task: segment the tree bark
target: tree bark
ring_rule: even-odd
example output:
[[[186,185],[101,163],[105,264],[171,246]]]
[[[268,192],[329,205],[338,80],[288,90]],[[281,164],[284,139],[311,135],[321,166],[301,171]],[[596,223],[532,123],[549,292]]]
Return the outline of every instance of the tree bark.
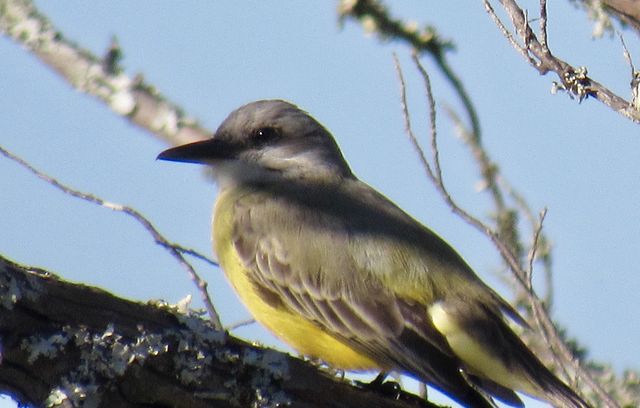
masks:
[[[436,407],[412,395],[403,393],[391,396],[358,387],[306,362],[277,351],[257,347],[222,332],[213,330],[209,323],[196,315],[181,313],[174,307],[156,303],[143,304],[118,298],[101,289],[63,281],[49,272],[16,264],[0,256],[0,392],[10,395],[20,403],[36,406],[71,407],[89,403],[98,406],[135,407],[139,406],[178,407],[266,407],[275,406],[306,407]]]

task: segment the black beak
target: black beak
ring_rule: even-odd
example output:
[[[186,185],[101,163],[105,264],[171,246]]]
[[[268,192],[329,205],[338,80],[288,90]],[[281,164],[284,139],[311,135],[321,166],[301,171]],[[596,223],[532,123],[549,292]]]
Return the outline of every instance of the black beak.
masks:
[[[237,149],[233,146],[226,142],[213,138],[171,148],[160,153],[157,157],[158,160],[193,163],[206,164],[216,160],[231,159],[236,157]]]

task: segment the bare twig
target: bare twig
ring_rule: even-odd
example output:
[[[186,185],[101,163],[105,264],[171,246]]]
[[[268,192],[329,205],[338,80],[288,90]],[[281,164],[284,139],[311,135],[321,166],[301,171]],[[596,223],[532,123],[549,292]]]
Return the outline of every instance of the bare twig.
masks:
[[[525,275],[528,287],[527,288],[530,293],[534,293],[533,280],[533,275],[534,263],[538,248],[539,241],[542,234],[543,225],[547,212],[546,208],[540,212],[538,221],[533,233],[533,242],[528,255],[528,268],[523,271]],[[532,314],[538,328],[538,332],[542,337],[544,342],[549,345],[554,344],[555,339],[552,339],[552,336],[556,335],[555,329],[551,332],[547,331],[547,326],[543,323],[541,314],[545,314],[548,315],[548,309],[546,308],[538,309],[540,308],[532,308],[533,313]],[[566,364],[559,364],[560,368],[567,379],[572,381],[574,380],[568,370]],[[555,361],[562,361],[562,357],[556,347],[551,347],[551,351],[553,354]]]
[[[349,18],[353,18],[359,20],[367,32],[373,32],[380,36],[381,40],[400,40],[411,45],[411,47],[420,51],[435,54],[442,53],[453,48],[453,44],[450,41],[442,39],[438,34],[434,26],[425,24],[421,30],[416,24],[406,22],[392,17],[387,7],[379,0],[341,0],[338,10],[340,23]]]
[[[191,255],[196,255],[199,259],[203,259],[214,265],[218,265],[215,262],[200,254],[193,250],[187,250],[168,241],[146,217],[136,210],[127,206],[107,201],[101,198],[89,193],[82,192],[67,186],[56,179],[40,171],[21,158],[13,154],[0,146],[0,153],[9,159],[17,163],[44,181],[65,193],[70,195],[111,210],[124,213],[130,216],[142,225],[151,235],[156,243],[166,248],[169,252],[187,272],[191,279],[197,286],[215,328],[219,330],[223,328],[219,317],[207,292],[207,282],[201,279],[191,264],[184,258],[183,253],[187,253]]]
[[[458,206],[449,194],[437,170],[426,171],[434,175],[429,178],[435,181],[436,187],[453,212],[457,214],[470,224],[477,228],[491,240],[513,272],[516,280],[526,294],[534,314],[537,325],[541,334],[547,343],[559,353],[561,360],[565,362],[564,367],[570,366],[593,389],[597,389],[599,385],[592,380],[587,372],[581,368],[557,332],[541,300],[537,297],[527,274],[516,257],[493,229]],[[427,73],[417,60],[414,61],[418,64],[418,69],[423,76],[425,83],[425,91],[431,110],[435,106]],[[438,148],[433,139],[437,136],[432,128],[432,148]],[[409,138],[413,144],[417,142],[415,135]],[[402,109],[405,115],[409,112],[406,106]],[[405,118],[405,123],[410,124],[410,120]],[[420,145],[414,147],[421,152]],[[401,79],[401,86],[405,80]],[[407,102],[403,101],[403,107]],[[609,398],[610,402],[616,404]],[[430,163],[427,168],[431,168]],[[403,90],[402,95],[406,94]]]
[[[623,50],[623,55],[625,59],[629,65],[631,70],[631,72],[632,78],[636,72],[631,55],[626,45],[623,35],[619,32],[619,36]]]
[[[230,331],[232,331],[239,328],[253,324],[256,322],[255,319],[249,318],[251,319],[247,319],[236,322],[225,327],[225,330]]]
[[[496,178],[499,186],[508,196],[513,202],[518,209],[519,213],[524,215],[529,224],[530,231],[539,231],[537,238],[533,238],[535,242],[537,239],[536,250],[536,254],[537,260],[542,262],[544,274],[544,293],[543,300],[547,310],[551,310],[553,303],[553,289],[551,259],[551,249],[548,240],[543,232],[539,227],[539,218],[536,217],[525,199],[501,174],[497,173]]]
[[[548,210],[545,208],[540,212],[539,219],[533,233],[533,241],[528,256],[527,269],[523,271],[525,275],[528,287],[527,288],[530,293],[534,293],[533,280],[533,274],[534,264],[542,232],[544,220]],[[545,325],[542,321],[543,317],[540,315],[543,313],[548,315],[548,310],[545,306],[541,309],[533,307],[532,310],[534,319],[545,344],[551,345],[555,341],[550,337],[555,335],[555,326],[554,328],[554,332],[548,332]],[[562,361],[562,357],[558,352],[556,347],[551,347],[551,352],[553,353],[555,361]],[[572,378],[565,364],[559,364],[566,378],[572,380]]]
[[[558,333],[543,303],[536,295],[530,279],[532,272],[528,273],[523,269],[516,255],[509,249],[509,245],[505,243],[493,229],[458,206],[449,194],[438,171],[427,170],[431,180],[435,180],[435,186],[452,211],[485,234],[496,247],[505,261],[512,271],[514,277],[529,300],[539,331],[545,341],[557,355],[556,361],[564,361],[560,365],[569,377],[568,366],[604,401],[610,406],[616,406],[616,404],[591,377],[589,373],[582,368]],[[418,60],[415,60],[425,82],[426,95],[431,110],[435,106],[427,72],[420,64]],[[534,232],[534,248],[540,236],[540,226]],[[437,136],[433,127],[431,131],[432,147],[438,147],[432,140]],[[403,99],[403,114],[407,115],[406,101]],[[397,65],[398,72],[401,79],[401,86],[404,86],[404,80],[401,75],[401,71]],[[410,138],[412,144],[417,143],[415,135]],[[405,118],[405,123],[410,126],[410,119]],[[414,147],[419,151],[423,151],[419,145]],[[402,91],[401,98],[405,97],[406,91]],[[429,162],[425,169],[431,168]],[[532,255],[535,257],[535,250]]]
[[[631,73],[631,79],[630,83],[632,99],[631,100],[631,105],[635,110],[640,111],[640,71],[637,71],[635,68],[632,57],[627,47],[622,34],[618,34],[623,48],[623,54],[626,60],[630,67]]]
[[[436,181],[436,186],[445,201],[453,211],[469,223],[473,225],[490,238],[494,244],[500,248],[504,258],[513,270],[521,270],[519,261],[517,257],[507,245],[501,240],[496,232],[490,227],[457,205],[448,192],[444,184],[441,173],[439,175],[436,169],[436,174],[433,179]],[[418,59],[414,56],[414,63],[421,74],[424,82],[426,94],[430,108],[435,107],[428,74]],[[437,143],[434,139],[438,138],[435,127],[431,126],[431,146],[437,148]],[[515,276],[520,280],[522,285],[526,286],[521,275]],[[414,136],[412,143],[418,143],[417,150],[420,146]],[[438,152],[433,152],[434,158],[437,158]],[[492,172],[487,168],[487,174]],[[430,118],[435,114],[429,113]]]
[[[532,283],[533,275],[534,261],[535,261],[537,253],[539,241],[543,227],[543,223],[547,213],[547,209],[545,208],[540,212],[538,226],[534,229],[533,242],[529,252],[528,259],[528,267],[525,273],[526,279],[527,277],[528,288],[531,292],[533,289],[533,281]]]
[[[432,167],[413,131],[406,100],[406,86],[400,65],[397,59],[395,59],[396,67],[397,72],[401,86],[401,101],[405,123],[405,127],[411,143],[417,153],[429,179],[432,181],[444,200],[452,210],[466,221],[477,228],[491,239],[494,244],[500,248],[503,255],[511,266],[513,270],[521,270],[519,263],[508,247],[500,240],[493,229],[457,205],[450,195],[444,183],[439,163],[437,144],[437,133],[434,121],[430,124],[431,141],[431,145],[434,150],[432,153],[434,158],[434,166]],[[431,92],[430,80],[428,75],[417,59],[415,59],[425,82],[426,93],[429,104],[430,111],[429,115],[432,119],[435,115],[435,101]],[[516,275],[516,278],[520,280],[521,285],[526,288],[526,284],[523,279],[523,275]]]
[[[186,248],[176,243],[171,243],[170,245],[181,253],[187,255],[189,255],[195,258],[205,262],[214,267],[219,267],[219,263],[213,259],[195,250],[190,248]],[[164,243],[159,243],[160,245],[164,245]]]
[[[393,54],[395,68],[399,79],[401,96],[401,106],[403,113],[404,122],[405,126],[405,130],[409,138],[412,145],[416,151],[429,179],[435,184],[438,185],[438,178],[434,172],[414,132],[411,123],[411,117],[409,113],[406,95],[406,85],[400,64],[396,54]],[[432,134],[435,134],[435,125],[433,121],[431,124],[431,130]]]
[[[538,227],[538,220],[533,214],[526,201],[506,180],[500,173],[499,168],[488,155],[484,147],[479,140],[469,137],[469,131],[464,125],[455,111],[445,105],[445,110],[455,125],[456,130],[467,147],[471,149],[475,162],[479,165],[484,189],[489,191],[495,207],[495,219],[497,223],[499,236],[511,249],[517,259],[524,255],[523,245],[520,239],[517,224],[519,218],[518,214],[523,214],[530,224],[531,231],[535,231]],[[553,286],[548,241],[540,231],[538,250],[544,249],[542,259],[544,267],[545,280],[544,303],[549,308],[552,303]],[[516,303],[520,303],[522,299],[526,299],[528,295],[522,286],[513,287],[516,297]],[[505,194],[515,204],[515,208],[506,205]],[[519,269],[523,269],[521,261]]]
[[[520,281],[520,286],[528,296],[535,296],[532,290],[529,290],[525,276],[516,257],[498,236],[493,229],[460,207],[451,197],[444,183],[439,157],[439,151],[437,143],[436,112],[430,79],[428,74],[414,54],[414,61],[421,74],[424,81],[425,91],[429,107],[430,129],[430,137],[432,153],[433,165],[427,160],[426,155],[412,128],[410,115],[406,98],[406,85],[400,64],[394,53],[394,61],[397,74],[400,82],[401,102],[406,131],[412,145],[416,151],[428,177],[452,211],[470,224],[474,226],[490,238],[500,251],[507,263],[511,262],[511,269],[516,280]],[[475,142],[478,147],[480,139],[471,138]],[[538,325],[542,327],[541,323],[537,320]]]
[[[435,98],[434,100],[433,95],[430,78],[420,64],[418,64],[419,69],[422,69],[421,73],[423,76],[425,89],[428,96],[428,114],[430,122],[431,146],[433,163],[438,184],[439,184],[446,194],[446,191],[442,174],[442,170],[439,155],[439,150],[437,140],[436,109]],[[413,52],[412,57],[414,62],[419,61],[417,54]]]
[[[496,25],[502,34],[509,42],[512,46],[515,49],[532,65],[536,65],[537,63],[530,55],[527,49],[518,43],[499,17],[497,15],[493,7],[488,0],[483,0],[483,2],[485,9]]]
[[[481,140],[481,128],[476,109],[475,108],[468,93],[461,80],[450,67],[444,55],[434,56],[437,65],[441,70],[447,79],[452,85],[454,89],[458,94],[469,120],[469,124],[471,128],[471,136],[479,141]],[[413,59],[417,59],[416,54]]]

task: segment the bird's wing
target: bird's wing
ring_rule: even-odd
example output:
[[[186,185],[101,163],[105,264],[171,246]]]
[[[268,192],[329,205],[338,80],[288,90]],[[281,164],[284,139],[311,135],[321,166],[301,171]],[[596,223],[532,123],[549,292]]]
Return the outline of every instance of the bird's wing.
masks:
[[[412,278],[404,267],[410,268],[408,259],[396,259],[404,252],[393,246],[394,239],[379,232],[363,231],[357,220],[344,214],[337,216],[330,210],[289,201],[278,195],[252,194],[236,201],[234,211],[233,244],[259,293],[275,307],[282,307],[311,321],[327,332],[384,366],[407,372],[464,402],[478,406],[493,406],[474,381],[461,373],[462,364],[440,332],[436,329],[427,313],[427,305],[415,296],[403,298],[393,288],[406,286],[404,280]],[[487,391],[514,405],[521,405],[519,398],[510,390],[495,384],[493,388],[485,387]],[[395,273],[401,282],[386,282],[378,269],[391,268],[383,274]],[[362,247],[361,238],[369,241],[368,247]],[[425,292],[434,291],[426,281]]]

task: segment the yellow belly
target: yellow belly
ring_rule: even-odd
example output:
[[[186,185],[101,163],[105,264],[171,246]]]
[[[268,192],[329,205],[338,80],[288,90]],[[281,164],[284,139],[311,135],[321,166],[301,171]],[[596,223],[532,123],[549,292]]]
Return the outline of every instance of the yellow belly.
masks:
[[[312,322],[283,308],[276,308],[267,303],[260,297],[253,284],[248,278],[248,271],[241,261],[230,239],[232,226],[231,219],[233,214],[231,208],[219,208],[233,200],[229,197],[220,196],[217,201],[213,228],[214,240],[214,248],[221,266],[225,274],[241,300],[256,320],[263,325],[275,335],[303,355],[320,359],[335,368],[350,370],[362,370],[385,369],[372,359],[363,355],[329,334]]]

